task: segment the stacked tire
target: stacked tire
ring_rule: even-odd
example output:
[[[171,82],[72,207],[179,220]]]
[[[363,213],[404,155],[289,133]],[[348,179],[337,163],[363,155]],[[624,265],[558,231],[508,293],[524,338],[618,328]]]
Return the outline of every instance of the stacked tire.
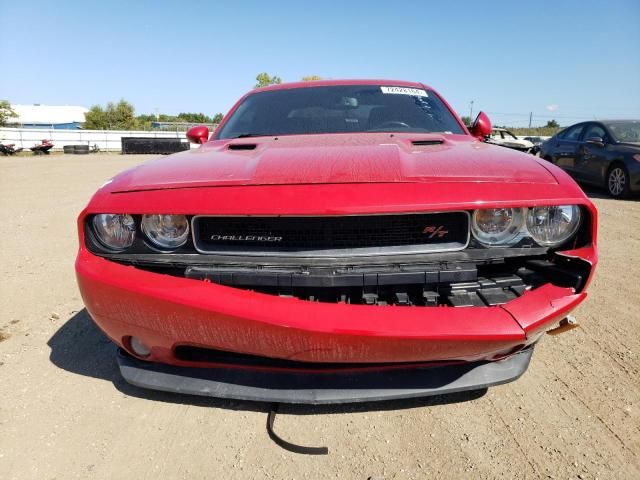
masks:
[[[87,145],[75,145],[74,148],[74,153],[77,154],[88,154],[89,152],[89,146]]]
[[[63,148],[64,153],[67,154],[88,154],[89,152],[89,146],[87,145],[65,145]]]

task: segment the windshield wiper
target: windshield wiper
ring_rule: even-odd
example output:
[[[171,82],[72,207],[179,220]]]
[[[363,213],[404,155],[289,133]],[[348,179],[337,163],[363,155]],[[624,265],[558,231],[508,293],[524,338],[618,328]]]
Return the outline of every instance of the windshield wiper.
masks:
[[[263,136],[270,136],[266,134],[256,133],[243,133],[238,135],[230,138],[233,138],[231,139],[242,138],[258,137]]]

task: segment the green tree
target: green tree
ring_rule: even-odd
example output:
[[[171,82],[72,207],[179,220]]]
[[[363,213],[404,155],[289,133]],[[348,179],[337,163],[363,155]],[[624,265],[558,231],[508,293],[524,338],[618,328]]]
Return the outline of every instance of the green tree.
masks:
[[[143,130],[151,129],[152,122],[156,122],[156,114],[142,114],[137,116],[136,117],[136,124],[138,129],[145,129]]]
[[[139,123],[150,123],[154,121],[156,121],[156,116],[153,114],[141,114],[136,117],[136,121]]]
[[[319,76],[317,75],[310,75],[308,76],[303,76],[301,80],[304,81],[312,81],[321,80],[323,79]]]
[[[551,120],[546,123],[545,127],[548,128],[559,128],[560,126],[558,122],[554,119]]]
[[[11,104],[6,100],[0,100],[0,127],[6,125],[9,118],[17,117],[17,115],[13,109],[11,108]]]
[[[123,99],[117,103],[109,102],[104,109],[98,105],[93,105],[85,115],[85,119],[84,128],[96,130],[133,130],[138,127],[138,122],[136,118],[133,105]]]
[[[212,123],[212,118],[202,113],[179,113],[177,117],[179,121],[191,123]]]
[[[270,77],[268,73],[262,72],[255,77],[257,82],[254,87],[255,88],[265,87],[266,86],[276,84],[282,84],[282,79],[277,76]]]
[[[467,116],[462,116],[461,119],[463,123],[467,126],[470,126],[472,122],[471,119],[471,117]]]
[[[176,116],[164,114],[154,115],[156,114],[141,114],[136,117],[136,122],[138,127],[151,128],[153,122],[159,121],[162,122],[187,123],[198,124],[216,124],[220,123],[223,117],[223,113],[217,113],[212,118],[202,113],[181,112]]]
[[[135,117],[135,110],[133,105],[122,99],[116,104],[109,103],[107,106],[107,113],[115,129],[120,130],[133,130],[138,126]]]
[[[93,130],[101,130],[108,129],[108,123],[107,116],[105,110],[101,106],[97,105],[93,105],[85,115],[84,129]]]
[[[175,116],[164,114],[159,114],[157,119],[161,122],[174,122],[178,121],[177,117]]]

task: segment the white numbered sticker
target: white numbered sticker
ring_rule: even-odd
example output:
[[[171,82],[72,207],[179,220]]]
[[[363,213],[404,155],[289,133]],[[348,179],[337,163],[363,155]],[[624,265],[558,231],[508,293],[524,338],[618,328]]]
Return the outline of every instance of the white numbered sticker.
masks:
[[[415,96],[428,97],[426,90],[405,87],[393,86],[380,86],[382,93],[389,94],[398,94]]]

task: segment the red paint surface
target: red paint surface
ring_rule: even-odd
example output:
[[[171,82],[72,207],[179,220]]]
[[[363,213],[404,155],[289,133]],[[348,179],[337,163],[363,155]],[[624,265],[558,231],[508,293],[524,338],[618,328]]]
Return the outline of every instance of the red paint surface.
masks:
[[[483,182],[555,184],[557,179],[535,157],[501,147],[480,142],[467,135],[404,134],[365,133],[361,134],[302,135],[231,140],[207,142],[202,147],[147,162],[116,177],[109,187],[110,191],[124,191],[201,186],[272,185],[356,183],[388,183]],[[442,139],[443,145],[413,146],[411,140],[429,140]],[[229,144],[256,144],[255,150],[229,150]]]
[[[120,344],[125,335],[137,335],[167,353],[178,342],[273,357],[323,362],[381,362],[433,360],[460,358],[469,359],[515,346],[524,342],[524,332],[508,313],[498,307],[476,308],[408,308],[318,303],[251,292],[200,281],[154,274],[94,257],[87,252],[81,252],[77,262],[78,279],[85,303],[93,318],[108,335]]]

